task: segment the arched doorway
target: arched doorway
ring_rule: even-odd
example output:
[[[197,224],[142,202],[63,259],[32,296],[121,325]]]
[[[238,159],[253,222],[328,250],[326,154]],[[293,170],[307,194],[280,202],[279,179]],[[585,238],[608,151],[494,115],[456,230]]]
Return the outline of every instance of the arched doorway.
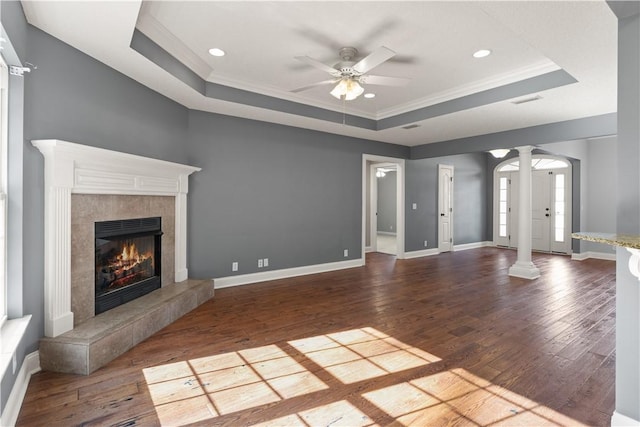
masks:
[[[561,253],[569,254],[571,250],[571,236],[572,176],[571,163],[565,158],[548,155],[533,155],[531,163],[532,173],[531,205],[532,209],[532,249],[537,251]],[[517,247],[518,199],[518,179],[520,166],[519,158],[507,160],[497,165],[494,171],[494,245],[508,247]]]

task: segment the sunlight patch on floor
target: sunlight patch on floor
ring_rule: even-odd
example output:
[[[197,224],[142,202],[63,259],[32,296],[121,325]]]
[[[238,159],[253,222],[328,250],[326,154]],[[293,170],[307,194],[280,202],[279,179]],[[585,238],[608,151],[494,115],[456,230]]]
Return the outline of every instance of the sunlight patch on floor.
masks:
[[[386,376],[387,385],[396,373],[442,361],[438,357],[404,343],[373,328],[362,328],[291,341],[281,346],[275,344],[178,362],[142,369],[160,424],[167,426],[182,426],[231,414],[235,417],[254,417],[259,408],[270,408],[290,399],[303,397],[294,402],[295,413],[256,424],[260,426],[372,426],[394,420],[396,425],[415,426],[448,424],[482,426],[560,426],[581,424],[568,417],[459,368],[441,372],[406,381],[406,377],[392,385],[372,390],[374,384],[363,381]]]
[[[267,346],[169,364],[143,369],[145,378],[160,421],[162,425],[183,425],[269,404],[325,389],[329,387],[276,345]]]
[[[402,371],[442,360],[424,351],[403,343],[383,333],[372,328],[362,328],[331,334],[317,336],[288,342],[289,344],[345,384],[349,384]]]
[[[452,422],[478,426],[583,426],[579,422],[553,410],[474,375],[463,369],[455,369],[448,371],[417,379],[363,394],[363,397],[392,417],[401,425],[408,426],[437,425],[448,424]]]

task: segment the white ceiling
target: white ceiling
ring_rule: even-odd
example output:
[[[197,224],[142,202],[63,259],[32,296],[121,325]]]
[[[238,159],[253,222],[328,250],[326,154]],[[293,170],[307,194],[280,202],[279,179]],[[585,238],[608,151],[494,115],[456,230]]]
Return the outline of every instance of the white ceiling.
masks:
[[[202,110],[410,146],[616,112],[617,20],[604,1],[470,2],[393,1],[389,2],[259,1],[188,2],[172,1],[146,2],[133,1],[21,1],[29,23],[188,108]],[[542,97],[537,101],[514,106],[510,98],[377,131],[295,114],[207,97],[189,86],[130,47],[136,28],[206,81],[298,103],[354,115],[375,121],[562,69],[575,78],[577,83],[530,93]],[[345,104],[329,95],[332,86],[322,86],[295,94],[290,91],[331,77],[293,57],[306,55],[332,66],[339,60],[338,51],[342,46],[355,46],[363,57],[382,45],[396,51],[395,57],[372,70],[371,74],[410,78],[410,84],[402,88],[365,85],[366,91],[377,94],[372,100],[361,97]],[[492,49],[493,55],[482,59],[472,58],[472,53],[481,48]],[[209,55],[208,48],[222,47],[228,54],[220,59]],[[407,131],[401,126],[417,123],[418,127]]]

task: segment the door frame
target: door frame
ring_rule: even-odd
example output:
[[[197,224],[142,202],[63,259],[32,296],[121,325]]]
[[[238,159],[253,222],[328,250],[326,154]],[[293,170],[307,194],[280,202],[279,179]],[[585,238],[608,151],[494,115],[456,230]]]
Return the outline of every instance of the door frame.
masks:
[[[378,181],[375,173],[378,168],[393,168],[396,172],[396,180],[397,178],[397,165],[394,163],[385,162],[387,163],[372,163],[369,170],[370,184],[369,213],[369,222],[370,226],[369,229],[370,243],[369,247],[371,252],[377,252],[377,238],[374,238],[374,235],[377,235],[377,218],[378,220],[377,211],[378,187]],[[397,234],[397,218],[396,220],[396,236]]]
[[[369,203],[370,213],[373,214],[372,203],[374,198],[373,191],[375,183],[367,182],[367,175],[372,175],[367,167],[368,162],[376,164],[386,164],[396,166],[397,170],[396,195],[396,215],[397,221],[396,228],[397,250],[396,259],[404,259],[405,255],[405,159],[391,157],[367,154],[362,154],[362,202],[361,206],[362,230],[361,261],[361,265],[366,265],[366,260],[365,253],[366,249],[367,199],[369,197]],[[369,218],[371,225],[374,222]],[[374,237],[370,234],[371,241]],[[374,175],[371,179],[375,178],[375,173]],[[366,191],[369,187],[369,192]]]
[[[571,234],[573,219],[573,165],[567,156],[548,154],[533,154],[531,160],[540,159],[551,159],[563,161],[567,164],[567,168],[538,169],[540,170],[553,172],[554,177],[560,173],[565,173],[565,209],[564,218],[565,240],[561,243],[554,241],[553,234],[553,227],[550,227],[550,253],[572,254],[571,241]],[[517,186],[512,184],[517,182],[519,175],[519,170],[499,172],[499,169],[505,165],[518,160],[518,156],[503,161],[494,167],[493,174],[493,212],[492,216],[493,228],[493,244],[497,247],[498,223],[497,217],[498,207],[498,196],[499,192],[498,179],[501,173],[509,175],[510,182],[508,193],[508,206],[515,206],[515,209],[510,209],[508,222],[509,226],[508,231],[511,235],[508,248],[513,248],[517,247],[517,227],[513,227],[518,218],[513,219],[513,214],[517,212],[517,199],[513,199],[519,195],[512,193]],[[555,202],[555,195],[551,194],[550,203]],[[550,224],[554,224],[555,218]]]

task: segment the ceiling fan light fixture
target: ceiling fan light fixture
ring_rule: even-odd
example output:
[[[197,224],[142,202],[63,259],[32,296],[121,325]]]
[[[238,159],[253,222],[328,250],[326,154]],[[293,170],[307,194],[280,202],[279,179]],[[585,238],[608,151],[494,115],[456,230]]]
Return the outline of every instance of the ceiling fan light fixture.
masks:
[[[343,99],[347,101],[350,101],[355,99],[362,94],[364,90],[357,81],[351,78],[343,78],[334,88],[330,93],[333,96],[338,99]]]
[[[490,150],[489,153],[495,158],[502,158],[506,156],[510,151],[510,149],[493,149],[495,150]]]

